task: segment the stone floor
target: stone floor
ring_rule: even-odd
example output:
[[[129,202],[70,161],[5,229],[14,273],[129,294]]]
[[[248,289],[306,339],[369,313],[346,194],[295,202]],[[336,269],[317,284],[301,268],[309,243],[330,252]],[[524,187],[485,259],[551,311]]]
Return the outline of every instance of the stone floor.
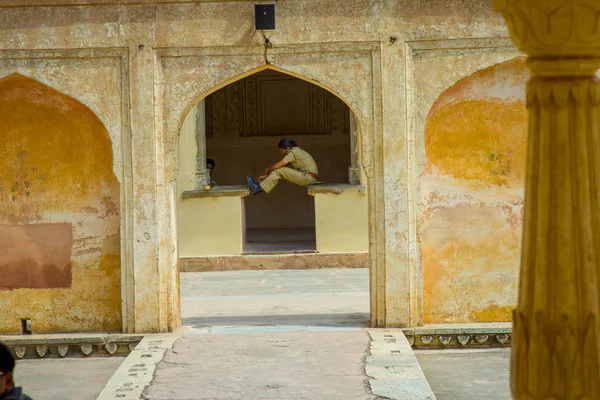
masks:
[[[497,400],[510,400],[509,373],[510,349],[486,349],[482,350],[425,350],[415,351],[417,358],[426,377],[438,400],[459,400],[474,399]]]
[[[370,394],[363,363],[369,348],[370,339],[365,329],[369,320],[369,282],[367,269],[329,269],[304,271],[255,271],[188,273],[181,273],[182,315],[182,335],[157,368],[155,378],[145,394],[148,399],[358,399],[362,400],[377,398]]]
[[[364,369],[364,359],[367,355],[370,339],[365,330],[350,332],[289,332],[206,335],[180,338],[157,367],[154,380],[144,393],[144,398],[151,400],[225,400],[242,399],[247,400],[288,399],[301,400],[318,399],[365,400],[378,398],[369,393],[368,381]]]
[[[241,271],[194,273],[181,273],[182,319],[183,330],[208,328],[243,327],[253,326],[258,327],[274,326],[335,328],[350,327],[367,327],[369,322],[369,288],[368,269],[328,269],[324,270],[292,271]]]
[[[24,360],[18,361],[15,370],[16,385],[23,387],[24,393],[36,400],[95,400],[111,377],[126,357],[116,357],[90,358],[40,359]]]
[[[145,391],[144,398],[156,400],[227,399],[378,399],[370,391],[365,369],[370,340],[365,328],[369,321],[369,282],[367,269],[328,269],[297,271],[242,271],[181,274],[183,328],[175,334],[180,337],[157,365],[153,382]],[[480,399],[493,400],[510,399],[508,387],[509,349],[494,350],[428,350],[416,351],[417,358],[438,400]],[[22,360],[18,362],[17,380],[34,399],[95,399],[124,358],[107,358]],[[398,377],[390,378],[395,369],[377,364],[385,379],[396,382]],[[124,376],[127,380],[130,374],[125,370]]]

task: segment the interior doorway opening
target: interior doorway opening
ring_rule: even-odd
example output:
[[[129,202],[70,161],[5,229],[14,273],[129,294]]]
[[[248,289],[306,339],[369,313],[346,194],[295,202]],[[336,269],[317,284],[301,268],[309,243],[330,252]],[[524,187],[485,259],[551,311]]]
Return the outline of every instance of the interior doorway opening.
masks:
[[[309,82],[271,69],[267,69],[232,83],[206,97],[198,106],[198,133],[205,137],[205,156],[214,167],[210,174],[211,180],[218,186],[245,185],[247,175],[260,176],[269,167],[281,159],[277,144],[281,138],[291,138],[314,157],[319,167],[319,182],[332,183],[348,183],[351,163],[351,141],[350,110],[343,101],[328,91]],[[306,188],[282,181],[272,193],[244,198],[243,253],[300,253],[317,251],[315,224],[315,201]]]
[[[193,107],[183,121],[179,140],[178,209],[178,232],[182,305],[182,325],[185,329],[214,330],[278,325],[296,329],[309,326],[315,329],[361,327],[369,325],[369,280],[368,197],[366,193],[366,179],[359,166],[359,131],[357,122],[347,104],[331,92],[310,82],[269,68],[244,77],[210,94]],[[317,183],[304,187],[281,181],[270,193],[250,196],[246,176],[260,177],[266,169],[282,159],[278,144],[283,137],[294,140],[315,159],[319,169]]]

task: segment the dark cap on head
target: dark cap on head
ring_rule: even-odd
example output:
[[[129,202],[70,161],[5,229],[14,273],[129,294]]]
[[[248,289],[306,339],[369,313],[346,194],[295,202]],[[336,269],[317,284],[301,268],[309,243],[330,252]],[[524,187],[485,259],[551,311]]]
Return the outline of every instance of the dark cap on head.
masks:
[[[15,359],[11,351],[7,346],[0,342],[0,372],[5,373],[9,373],[13,371],[15,366]]]

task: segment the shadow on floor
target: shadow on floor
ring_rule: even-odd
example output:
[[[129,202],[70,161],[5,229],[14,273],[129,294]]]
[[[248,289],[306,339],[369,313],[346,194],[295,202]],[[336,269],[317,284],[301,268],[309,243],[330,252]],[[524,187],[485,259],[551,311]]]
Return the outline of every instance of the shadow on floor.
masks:
[[[292,229],[248,229],[246,232],[246,244],[243,252],[251,254],[258,253],[264,254],[267,253],[293,253],[312,252],[316,251],[316,236],[314,228],[296,228]]]
[[[322,326],[337,326],[360,327],[368,327],[370,322],[368,313],[349,313],[347,314],[312,314],[290,315],[243,316],[205,317],[196,317],[182,318],[182,325],[194,328],[206,328],[216,326]]]

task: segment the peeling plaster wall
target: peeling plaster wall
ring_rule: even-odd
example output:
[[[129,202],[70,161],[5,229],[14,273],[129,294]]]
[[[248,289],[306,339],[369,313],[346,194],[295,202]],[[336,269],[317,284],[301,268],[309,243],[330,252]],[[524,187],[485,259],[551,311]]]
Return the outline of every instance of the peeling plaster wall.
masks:
[[[425,147],[427,163],[422,180],[422,241],[424,296],[424,321],[429,323],[510,321],[516,301],[522,222],[522,212],[525,170],[527,123],[524,86],[529,76],[523,58],[517,58],[477,72],[453,85],[438,98],[429,114],[425,131]]]
[[[361,131],[361,163],[368,190],[373,325],[404,326],[422,323],[423,281],[419,235],[420,221],[421,175],[425,167],[425,121],[436,97],[459,80],[483,68],[514,57],[502,19],[492,11],[489,0],[436,1],[432,0],[317,0],[283,1],[277,3],[277,29],[266,34],[272,44],[265,57],[264,39],[254,31],[253,2],[168,0],[154,5],[151,0],[136,0],[136,5],[120,0],[58,0],[39,3],[22,0],[0,0],[0,78],[16,72],[29,76],[81,102],[96,114],[108,131],[114,156],[112,170],[121,184],[120,196],[123,327],[124,331],[151,332],[173,330],[178,323],[176,212],[177,138],[185,114],[201,98],[236,79],[265,67],[266,61],[283,72],[295,74],[329,90],[344,100],[356,115]]]
[[[119,184],[112,170],[112,151],[108,133],[96,116],[79,102],[31,79],[16,74],[0,80],[0,141],[2,145],[0,152],[0,257],[0,333],[20,333],[21,318],[31,319],[34,332],[121,330],[119,207]]]

